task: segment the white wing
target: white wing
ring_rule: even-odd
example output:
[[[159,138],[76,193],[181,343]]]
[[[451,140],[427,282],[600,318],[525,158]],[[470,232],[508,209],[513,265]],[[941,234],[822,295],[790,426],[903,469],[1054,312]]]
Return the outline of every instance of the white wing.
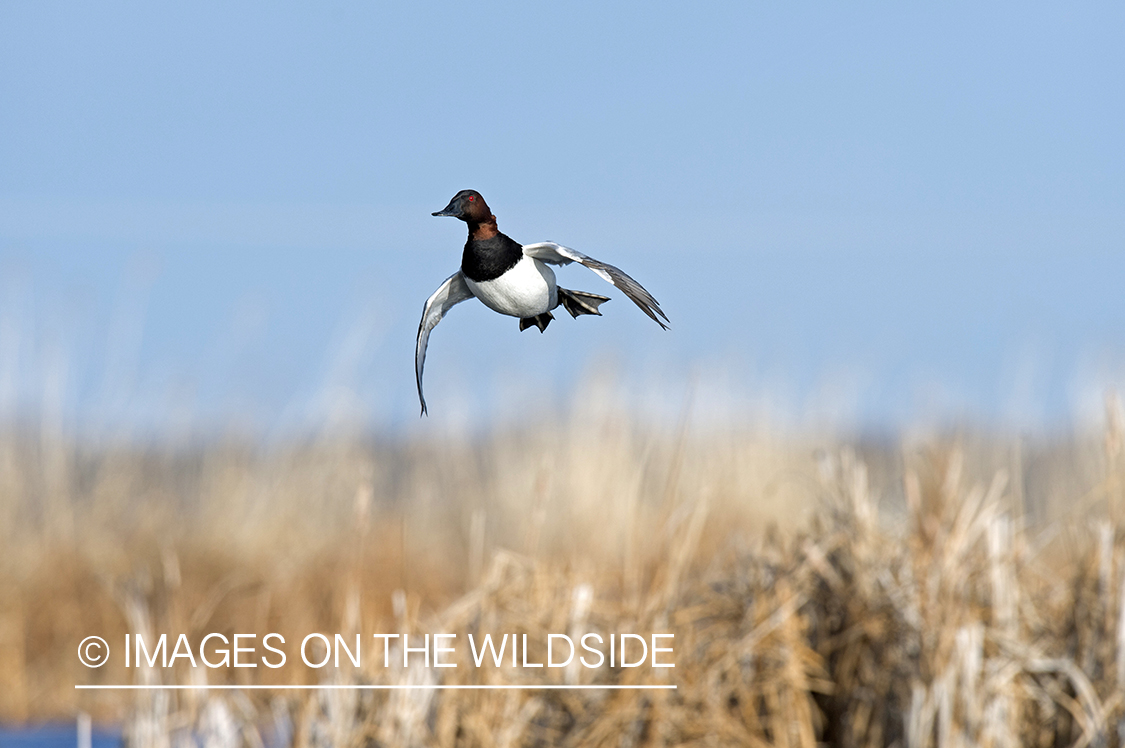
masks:
[[[459,269],[445,281],[426,301],[417,336],[416,349],[416,372],[418,392],[421,404],[421,413],[426,415],[427,409],[423,394],[422,381],[424,364],[430,332],[450,309],[457,304],[473,297]]]
[[[565,265],[571,262],[578,262],[593,271],[625,293],[641,310],[663,328],[667,329],[668,318],[660,308],[656,300],[635,280],[618,268],[587,256],[577,251],[553,242],[542,242],[523,245],[523,254],[549,264]]]

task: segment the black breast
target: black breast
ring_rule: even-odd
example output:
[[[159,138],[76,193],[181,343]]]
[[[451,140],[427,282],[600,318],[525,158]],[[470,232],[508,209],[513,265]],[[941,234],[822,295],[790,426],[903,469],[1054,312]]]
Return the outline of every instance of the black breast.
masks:
[[[495,279],[514,266],[523,257],[522,246],[504,234],[499,233],[495,236],[486,240],[469,239],[465,246],[461,269],[465,276],[476,282],[481,282]]]

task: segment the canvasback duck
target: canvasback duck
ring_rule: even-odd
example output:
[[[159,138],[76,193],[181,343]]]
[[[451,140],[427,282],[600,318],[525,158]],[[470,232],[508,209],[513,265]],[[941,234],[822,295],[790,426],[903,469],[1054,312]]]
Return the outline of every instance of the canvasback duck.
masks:
[[[498,230],[496,218],[478,191],[465,189],[455,195],[446,207],[432,216],[453,216],[468,224],[468,238],[463,251],[461,268],[447,279],[426,301],[418,331],[416,345],[416,375],[422,415],[427,413],[422,384],[424,363],[430,332],[453,306],[474,297],[496,312],[519,318],[520,332],[534,326],[543,332],[554,317],[550,311],[561,305],[574,317],[585,314],[601,316],[599,308],[609,297],[563,288],[557,285],[554,273],[548,265],[582,264],[618,288],[664,330],[669,321],[655,299],[636,281],[618,268],[553,242],[544,242],[521,245]]]

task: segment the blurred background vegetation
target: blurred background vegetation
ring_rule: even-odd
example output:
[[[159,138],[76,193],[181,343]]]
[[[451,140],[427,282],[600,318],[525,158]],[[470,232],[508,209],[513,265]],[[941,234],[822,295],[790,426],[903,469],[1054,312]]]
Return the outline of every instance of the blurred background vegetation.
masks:
[[[456,436],[319,437],[276,443],[233,437],[184,442],[84,440],[27,426],[5,430],[0,445],[0,721],[10,725],[91,714],[98,724],[119,725],[132,744],[307,745],[1025,745],[1116,744],[1125,711],[1125,541],[1120,522],[1125,472],[1121,403],[1110,395],[1102,428],[1038,441],[964,429],[889,440],[699,424],[686,406],[676,424],[652,424],[592,393],[564,412],[544,413],[532,423]],[[374,661],[325,673],[289,665],[281,669],[125,669],[119,657],[97,670],[82,668],[73,652],[91,632],[120,643],[125,633],[186,633],[195,646],[205,633],[281,632],[289,643],[309,632],[422,633],[527,633],[533,642],[557,632],[669,631],[675,633],[675,670],[386,669]],[[217,683],[673,683],[673,692],[77,692],[75,683]]]

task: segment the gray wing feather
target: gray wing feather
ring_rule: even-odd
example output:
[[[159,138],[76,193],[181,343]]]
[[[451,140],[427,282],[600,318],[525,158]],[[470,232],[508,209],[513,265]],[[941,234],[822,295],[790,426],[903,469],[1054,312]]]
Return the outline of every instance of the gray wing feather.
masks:
[[[524,254],[549,264],[565,265],[571,262],[577,262],[588,268],[623,292],[647,315],[663,328],[667,329],[668,319],[653,296],[628,274],[616,267],[585,255],[577,251],[554,242],[541,242],[522,246]]]
[[[451,308],[457,304],[473,297],[460,270],[448,278],[426,301],[417,336],[416,349],[416,376],[422,416],[428,412],[423,394],[422,378],[429,336],[431,331]]]

